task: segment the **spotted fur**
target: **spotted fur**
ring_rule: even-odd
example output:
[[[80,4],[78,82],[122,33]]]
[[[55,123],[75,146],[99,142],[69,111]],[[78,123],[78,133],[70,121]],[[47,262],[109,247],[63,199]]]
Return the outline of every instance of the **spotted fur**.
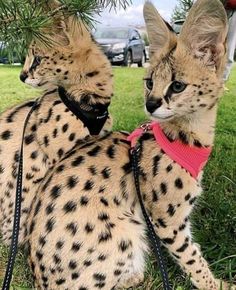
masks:
[[[149,249],[145,231],[146,227],[137,201],[129,155],[130,146],[124,133],[111,133],[96,142],[90,142],[73,150],[49,173],[46,181],[41,185],[31,213],[28,226],[29,232],[30,262],[35,278],[37,289],[68,289],[91,290],[102,289],[107,290],[134,287],[142,283],[145,264],[145,256]],[[144,14],[150,41],[151,53],[151,65],[146,82],[146,106],[151,118],[160,122],[161,127],[170,140],[179,140],[186,144],[205,147],[212,146],[216,113],[216,102],[222,90],[221,73],[225,51],[224,45],[227,28],[225,11],[219,0],[198,0],[191,10],[181,33],[178,39],[167,27],[153,6],[149,1],[144,5]],[[140,138],[140,178],[143,200],[156,231],[162,242],[186,274],[190,275],[193,283],[199,289],[210,290],[220,290],[220,282],[214,277],[201,253],[199,246],[192,240],[189,217],[195,201],[201,190],[201,172],[196,180],[177,163],[170,159],[156,143],[152,132],[148,132]],[[224,283],[221,289],[230,289],[229,285]]]
[[[68,21],[60,22],[63,28],[56,29],[57,34],[52,36],[53,46],[49,49],[36,41],[31,44],[20,78],[26,83],[35,87],[44,89],[45,93],[39,100],[39,104],[33,113],[28,123],[24,140],[24,171],[20,237],[19,241],[22,243],[26,234],[25,224],[36,190],[49,168],[61,160],[70,149],[90,138],[88,130],[78,118],[70,112],[60,99],[57,90],[58,86],[63,87],[74,101],[83,103],[85,108],[94,104],[109,105],[112,94],[112,73],[110,63],[92,38],[86,27],[73,21],[70,17]],[[11,240],[18,160],[24,121],[34,101],[29,101],[4,112],[0,117],[0,231],[4,242],[9,244]],[[109,118],[100,133],[102,135],[111,129],[111,119]],[[67,43],[58,44],[59,36],[65,38]]]

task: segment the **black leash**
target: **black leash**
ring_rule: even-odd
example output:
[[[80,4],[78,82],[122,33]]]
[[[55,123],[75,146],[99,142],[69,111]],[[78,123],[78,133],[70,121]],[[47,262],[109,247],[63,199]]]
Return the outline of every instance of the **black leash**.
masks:
[[[20,151],[18,168],[18,172],[16,184],[16,190],[15,205],[14,218],[12,236],[11,245],[10,249],[8,262],[5,274],[4,281],[2,286],[2,290],[9,290],[10,288],[11,281],[13,272],[14,264],[17,252],[18,244],[18,240],[20,225],[21,208],[22,190],[23,167],[23,153],[24,137],[26,128],[30,117],[38,105],[38,100],[36,100],[28,114],[25,120],[23,129],[21,146]]]
[[[159,238],[156,234],[152,224],[147,213],[144,205],[140,188],[140,183],[139,179],[140,171],[138,162],[139,158],[138,154],[140,149],[140,145],[136,145],[135,147],[131,149],[130,153],[131,157],[133,174],[134,175],[135,185],[139,201],[141,208],[147,227],[148,233],[153,249],[155,256],[159,266],[163,282],[163,290],[171,290],[169,283],[168,275],[163,256],[161,252],[161,243]]]

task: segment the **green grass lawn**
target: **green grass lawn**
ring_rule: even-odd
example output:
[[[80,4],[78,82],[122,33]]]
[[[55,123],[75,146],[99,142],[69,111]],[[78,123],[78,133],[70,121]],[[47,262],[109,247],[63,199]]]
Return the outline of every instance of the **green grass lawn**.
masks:
[[[236,282],[236,111],[236,67],[234,67],[229,81],[227,85],[230,90],[222,98],[219,109],[216,134],[216,140],[214,150],[210,160],[206,168],[203,181],[204,193],[197,204],[196,209],[192,217],[195,241],[200,244],[205,257],[209,262],[214,273],[219,277]],[[115,93],[111,109],[114,120],[114,130],[132,130],[146,118],[143,112],[143,86],[142,81],[145,71],[141,68],[114,68],[115,78]],[[40,93],[22,84],[18,78],[21,67],[16,67],[0,66],[0,111],[27,98],[31,98],[36,96]],[[32,280],[22,252],[19,252],[15,269],[13,283],[14,289],[32,288]],[[139,290],[155,290],[162,289],[161,282],[158,272],[155,266],[155,260],[152,258],[147,261],[146,281],[142,287],[136,288]],[[186,278],[175,264],[171,258],[168,258],[169,275],[174,289],[179,289],[189,290],[192,288],[188,278]],[[0,282],[4,271],[5,264],[7,260],[7,248],[0,244]]]

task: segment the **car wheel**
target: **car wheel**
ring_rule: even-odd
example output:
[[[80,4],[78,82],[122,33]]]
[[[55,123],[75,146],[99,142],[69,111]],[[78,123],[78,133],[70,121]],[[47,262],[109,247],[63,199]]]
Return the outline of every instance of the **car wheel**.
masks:
[[[141,61],[138,62],[138,67],[143,67],[143,66],[146,61],[146,56],[144,51],[142,57]]]
[[[125,66],[130,67],[133,61],[132,60],[132,55],[131,51],[127,51],[126,60],[125,58],[124,64]]]

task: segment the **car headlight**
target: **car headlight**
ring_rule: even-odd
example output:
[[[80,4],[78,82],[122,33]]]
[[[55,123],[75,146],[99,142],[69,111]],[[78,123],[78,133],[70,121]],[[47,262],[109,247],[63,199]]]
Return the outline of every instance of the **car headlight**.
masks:
[[[113,51],[123,51],[124,47],[125,49],[126,43],[117,43],[113,45],[112,48]]]

